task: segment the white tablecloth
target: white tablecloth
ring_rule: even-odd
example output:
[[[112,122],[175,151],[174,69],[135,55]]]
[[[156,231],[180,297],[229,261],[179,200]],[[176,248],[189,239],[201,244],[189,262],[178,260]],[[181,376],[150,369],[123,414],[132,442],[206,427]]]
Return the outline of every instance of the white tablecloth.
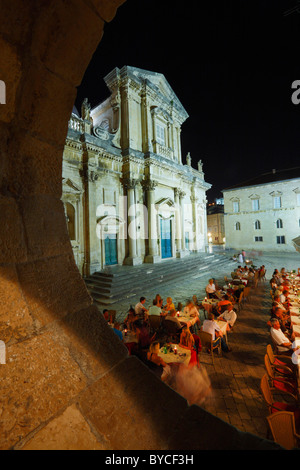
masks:
[[[191,351],[188,349],[183,348],[178,345],[172,344],[172,349],[174,349],[175,345],[177,349],[177,353],[176,355],[173,351],[172,353],[168,352],[166,355],[163,351],[164,347],[160,348],[158,355],[167,363],[175,362],[179,363],[183,363],[187,365],[189,364],[191,357]]]

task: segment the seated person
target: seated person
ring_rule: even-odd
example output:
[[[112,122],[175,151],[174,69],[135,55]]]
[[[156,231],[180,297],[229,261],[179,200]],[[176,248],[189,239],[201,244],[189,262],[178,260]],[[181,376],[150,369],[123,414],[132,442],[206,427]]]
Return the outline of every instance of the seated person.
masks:
[[[295,335],[294,332],[291,336],[291,340],[283,333],[280,327],[280,324],[277,318],[272,318],[270,321],[271,327],[270,332],[272,339],[277,346],[278,352],[280,354],[284,353],[285,354],[293,354],[294,351],[293,346],[292,342],[294,341],[295,337],[300,335],[298,334]]]
[[[273,318],[277,319],[279,321],[282,332],[284,332],[284,334],[288,334],[288,327],[287,323],[289,323],[284,314],[283,310],[279,307],[277,306],[274,310],[272,308],[271,317],[267,324],[270,326],[272,326],[271,324],[271,320]]]
[[[191,300],[189,300],[186,305],[183,312],[186,315],[190,317],[195,318],[195,323],[193,320],[192,323],[196,325],[197,325],[198,328],[200,328],[201,321],[199,317],[199,311],[198,309]]]
[[[104,318],[108,323],[111,322],[112,317],[111,316],[110,314],[109,316],[109,311],[106,309],[104,309],[103,312],[103,316]]]
[[[220,314],[227,309],[228,305],[232,305],[232,303],[229,299],[229,298],[228,294],[225,294],[222,300],[218,303],[217,310]]]
[[[193,305],[198,309],[199,312],[199,308],[201,307],[201,304],[199,303],[196,295],[193,295],[192,298]]]
[[[172,298],[171,297],[167,297],[166,301],[166,305],[163,308],[163,309],[166,313],[174,309],[175,311],[175,307],[172,301]]]
[[[158,294],[156,294],[155,300],[157,301],[156,305],[161,308],[162,308],[163,304],[163,301],[162,297]]]
[[[188,300],[185,307],[184,308],[183,313],[189,316],[194,317],[199,317],[199,311],[198,309],[194,304],[192,300]]]
[[[145,297],[141,297],[139,302],[136,304],[135,308],[135,312],[137,316],[143,319],[146,319],[148,315],[148,311],[144,305],[146,300],[146,298]]]
[[[230,304],[226,307],[228,308],[216,319],[227,321],[228,325],[229,323],[230,328],[232,328],[237,318],[237,315],[233,308],[232,304]]]
[[[162,308],[157,305],[158,301],[156,297],[153,301],[153,305],[150,307],[149,311],[149,315],[153,315],[160,316],[162,315]]]
[[[182,330],[180,337],[179,346],[183,347],[184,348],[192,350],[193,349],[195,350],[197,354],[201,351],[201,344],[200,339],[196,334],[192,334],[188,326],[185,326]]]
[[[141,349],[148,349],[153,341],[156,335],[156,333],[151,337],[150,338],[149,329],[147,323],[139,319],[136,323],[136,333],[138,341],[138,347]]]
[[[208,319],[204,320],[202,327],[202,331],[209,333],[212,335],[213,347],[214,350],[221,342],[221,345],[222,351],[226,352],[230,352],[231,351],[223,337],[223,335],[221,331],[219,326],[214,319],[214,314],[210,313],[208,315]]]
[[[125,318],[124,323],[128,330],[135,331],[135,322],[140,319],[139,318],[136,314],[134,309],[132,308],[130,308],[127,315],[126,320]]]
[[[158,356],[159,351],[160,347],[160,343],[158,341],[154,341],[154,342],[150,344],[149,350],[147,354],[147,359],[152,362],[159,366],[166,367],[167,364],[166,364],[160,356]]]
[[[168,320],[173,322],[178,326],[178,330],[180,329],[181,331],[182,327],[182,326],[176,315],[176,310],[174,309],[172,309],[165,318],[165,320]]]
[[[214,283],[213,279],[209,279],[209,281],[205,289],[206,293],[209,299],[210,298],[214,298],[216,293],[216,287]]]
[[[120,323],[118,322],[117,321],[114,325],[113,330],[122,342],[123,342],[123,336],[121,331],[120,330]]]

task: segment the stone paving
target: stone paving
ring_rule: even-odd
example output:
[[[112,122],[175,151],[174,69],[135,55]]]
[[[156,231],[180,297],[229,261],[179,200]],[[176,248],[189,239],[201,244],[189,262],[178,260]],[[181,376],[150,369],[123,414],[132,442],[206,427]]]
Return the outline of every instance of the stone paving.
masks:
[[[269,330],[267,326],[271,304],[269,280],[274,269],[284,267],[288,270],[297,269],[300,264],[300,257],[296,252],[289,254],[267,254],[253,261],[258,266],[264,264],[267,270],[267,280],[258,284],[257,288],[253,289],[249,298],[238,313],[238,317],[233,331],[228,334],[228,339],[232,352],[219,356],[215,353],[215,359],[213,364],[211,356],[204,352],[200,355],[200,365],[206,369],[211,381],[213,392],[206,400],[202,407],[212,414],[233,425],[242,431],[250,432],[264,438],[267,436],[267,426],[266,417],[268,412],[260,391],[260,380],[265,372],[264,363],[264,357],[269,339]],[[209,278],[214,276],[222,286],[225,275],[229,277],[233,267],[228,264],[228,271],[224,267],[220,270],[214,266],[214,272],[197,280],[185,279],[172,285],[158,287],[154,286],[140,293],[150,301],[158,293],[164,298],[171,296],[175,304],[179,301],[183,302],[194,294],[200,298],[204,298],[204,290]],[[128,303],[114,305],[119,320],[121,320],[129,307]],[[132,305],[139,299],[132,299]],[[204,320],[203,313],[201,319]]]

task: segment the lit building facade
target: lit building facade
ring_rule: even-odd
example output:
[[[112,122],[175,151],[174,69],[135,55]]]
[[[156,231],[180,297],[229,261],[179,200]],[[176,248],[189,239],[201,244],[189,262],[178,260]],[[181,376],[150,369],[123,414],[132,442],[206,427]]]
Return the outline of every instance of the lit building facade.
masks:
[[[209,204],[207,208],[207,222],[208,242],[213,245],[221,245],[225,243],[225,238],[224,215],[224,204],[215,203],[213,204]]]
[[[205,251],[207,246],[206,192],[212,186],[205,182],[201,159],[197,164],[197,170],[192,167],[190,154],[186,158],[187,164],[183,165],[181,151],[181,126],[189,116],[163,75],[132,67],[125,66],[121,69],[116,68],[104,78],[111,94],[108,99],[92,109],[86,99],[82,104],[81,115],[74,109],[69,124],[63,159],[63,202],[75,259],[80,271],[85,277],[110,265],[121,264],[137,265],[143,263],[155,263],[166,259],[186,256],[193,252]]]
[[[300,167],[284,170],[272,170],[272,172],[261,175],[246,182],[223,190],[224,200],[224,217],[225,225],[226,247],[238,250],[281,251],[295,251],[293,240],[300,234]]]

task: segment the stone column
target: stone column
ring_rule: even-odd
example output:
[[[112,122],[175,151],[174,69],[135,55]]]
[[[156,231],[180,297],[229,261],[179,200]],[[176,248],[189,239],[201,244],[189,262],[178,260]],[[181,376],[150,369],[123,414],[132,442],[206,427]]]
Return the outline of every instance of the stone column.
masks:
[[[193,247],[192,251],[197,252],[198,250],[198,233],[197,214],[197,205],[198,199],[194,196],[196,195],[191,195],[190,200],[191,198],[192,208],[192,213],[193,231],[194,235],[193,242]]]
[[[131,178],[127,178],[123,180],[124,187],[127,189],[127,228],[128,250],[128,257],[124,259],[125,264],[130,265],[137,265],[142,264],[142,260],[137,256],[137,242],[136,237],[137,235],[135,206],[135,189],[137,182],[137,180]]]
[[[186,194],[182,191],[181,190],[179,194],[181,213],[181,231],[182,235],[181,240],[181,249],[183,253],[185,250],[185,237],[184,218],[184,210],[183,199],[185,195]]]
[[[176,209],[176,215],[175,219],[176,227],[176,233],[175,237],[176,247],[176,253],[179,253],[181,249],[181,215],[179,199],[179,192],[180,192],[176,187],[174,190],[174,197]]]
[[[146,190],[147,205],[148,213],[148,254],[145,258],[145,263],[156,263],[161,261],[161,258],[158,253],[157,236],[157,218],[155,206],[155,188],[157,185],[157,183],[153,181],[147,180],[143,182],[144,189]]]
[[[189,250],[188,252],[185,248],[185,240],[184,219],[184,212],[183,199],[185,195],[184,191],[178,190],[179,203],[180,211],[179,220],[181,236],[179,240],[177,245],[179,249],[177,252],[176,256],[179,258],[185,257],[185,256],[189,255]]]

